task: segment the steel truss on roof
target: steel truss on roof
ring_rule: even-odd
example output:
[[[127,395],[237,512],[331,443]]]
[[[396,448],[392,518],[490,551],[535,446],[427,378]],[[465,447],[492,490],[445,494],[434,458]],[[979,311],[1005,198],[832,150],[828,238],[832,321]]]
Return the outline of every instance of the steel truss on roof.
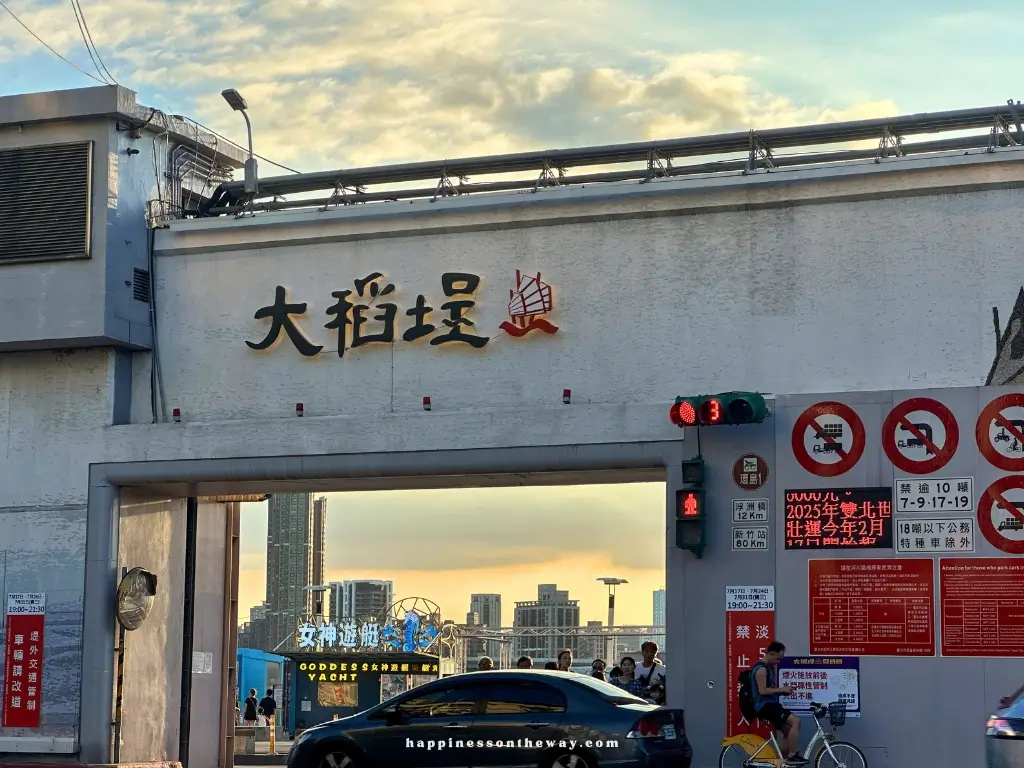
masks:
[[[775,169],[872,159],[879,164],[883,159],[910,155],[1019,146],[1024,146],[1024,129],[1021,122],[1022,104],[1009,100],[1007,105],[894,117],[656,141],[562,149],[326,171],[261,179],[257,196],[247,198],[242,180],[223,183],[195,215],[218,215],[318,207],[325,210],[332,206],[415,199],[436,199],[450,196],[538,189],[555,186],[634,181],[643,183],[654,179],[705,174],[770,172]],[[629,164],[642,165],[639,169],[569,175],[568,169]],[[821,146],[875,140],[878,148],[822,152],[815,149]],[[985,133],[908,143],[905,138],[967,131],[986,128]],[[739,154],[741,158],[684,165],[675,164],[679,158],[713,157]],[[469,183],[470,177],[522,173],[523,179]],[[366,190],[370,188],[420,181],[430,185],[411,189]],[[330,190],[330,197],[287,201],[282,197]],[[779,151],[808,149],[783,155]]]

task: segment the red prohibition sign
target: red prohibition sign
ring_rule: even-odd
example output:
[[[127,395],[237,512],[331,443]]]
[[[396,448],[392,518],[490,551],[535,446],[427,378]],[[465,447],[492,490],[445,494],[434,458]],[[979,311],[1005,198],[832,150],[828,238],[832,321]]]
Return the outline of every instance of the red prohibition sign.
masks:
[[[1023,446],[1024,444],[1024,430],[1008,419],[1002,412],[1009,407],[1024,407],[1024,393],[1010,393],[993,399],[982,411],[976,424],[976,439],[979,450],[986,459],[994,466],[1005,471],[1017,472],[1024,471],[1024,454],[1019,458],[1006,456],[997,450],[990,436],[990,428],[993,421]]]
[[[847,472],[855,466],[863,454],[866,442],[863,424],[855,411],[843,403],[829,401],[816,404],[805,410],[797,419],[793,429],[791,441],[794,456],[804,469],[813,474],[822,477],[835,477]],[[826,432],[820,422],[820,417],[830,415],[840,417],[849,425],[852,435],[852,442],[848,453],[843,447],[842,440],[836,440],[834,436]],[[816,460],[808,453],[804,440],[807,429],[813,429],[817,437],[823,440],[823,447],[840,457],[839,461],[832,463],[823,463]]]
[[[1024,506],[1024,502],[1013,503],[1006,499],[1005,494],[1008,490],[1024,489],[1024,475],[1007,475],[992,483],[979,500],[977,515],[979,528],[987,541],[998,549],[1006,553],[1019,555],[1024,553],[1024,540],[1012,540],[1005,537],[996,529],[992,519],[993,506],[996,501],[1000,507],[1018,520],[1024,521],[1024,513],[1017,504]]]
[[[939,471],[951,460],[957,449],[959,441],[959,430],[957,422],[951,411],[942,403],[933,399],[921,397],[908,399],[895,407],[885,419],[882,429],[882,446],[892,464],[903,471],[913,474],[929,474]],[[928,412],[939,420],[945,431],[945,438],[941,447],[935,444],[930,433],[911,422],[909,414],[919,411]],[[908,457],[901,452],[897,444],[897,434],[902,429],[921,444],[932,457],[924,460],[915,460]]]

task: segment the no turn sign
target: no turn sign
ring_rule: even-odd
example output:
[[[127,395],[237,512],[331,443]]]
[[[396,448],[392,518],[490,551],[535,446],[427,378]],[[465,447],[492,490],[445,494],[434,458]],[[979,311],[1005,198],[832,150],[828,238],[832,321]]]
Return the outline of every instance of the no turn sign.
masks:
[[[866,441],[863,423],[855,411],[843,403],[829,401],[816,404],[805,410],[797,419],[792,432],[792,448],[794,456],[805,470],[820,477],[834,477],[845,473],[854,467],[863,455]]]
[[[981,411],[976,428],[976,438],[979,450],[986,459],[994,466],[1005,471],[1016,472],[1024,471],[1024,393],[1010,393],[994,399]]]
[[[979,528],[986,539],[994,546],[1004,552],[1017,555],[1024,554],[1024,475],[1010,475],[1001,478],[992,484],[979,499],[977,516]]]
[[[894,466],[910,474],[929,474],[939,471],[951,460],[957,449],[959,441],[959,428],[953,413],[943,404],[933,399],[921,397],[909,399],[897,405],[885,419],[882,429],[882,445],[887,456]]]

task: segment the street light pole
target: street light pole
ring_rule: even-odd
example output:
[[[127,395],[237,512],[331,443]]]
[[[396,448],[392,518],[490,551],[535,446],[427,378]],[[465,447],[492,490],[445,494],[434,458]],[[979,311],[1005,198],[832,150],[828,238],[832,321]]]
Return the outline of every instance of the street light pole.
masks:
[[[614,625],[615,597],[615,590],[616,586],[629,583],[626,579],[622,579],[613,577],[604,577],[596,579],[608,586],[608,636],[606,641],[605,658],[606,664],[610,667],[614,666],[615,646],[615,638],[612,632]]]
[[[258,193],[258,167],[253,148],[252,125],[247,112],[248,106],[246,101],[236,89],[227,89],[220,93],[232,109],[241,113],[246,123],[248,143],[248,157],[244,166],[244,189],[247,194],[252,196]]]

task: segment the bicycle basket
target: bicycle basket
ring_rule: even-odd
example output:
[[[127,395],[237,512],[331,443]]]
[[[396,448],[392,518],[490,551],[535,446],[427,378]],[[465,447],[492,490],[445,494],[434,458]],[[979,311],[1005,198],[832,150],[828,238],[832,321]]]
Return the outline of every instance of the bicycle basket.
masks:
[[[828,705],[828,709],[831,727],[837,727],[842,726],[846,723],[847,707],[847,702],[833,702]]]

